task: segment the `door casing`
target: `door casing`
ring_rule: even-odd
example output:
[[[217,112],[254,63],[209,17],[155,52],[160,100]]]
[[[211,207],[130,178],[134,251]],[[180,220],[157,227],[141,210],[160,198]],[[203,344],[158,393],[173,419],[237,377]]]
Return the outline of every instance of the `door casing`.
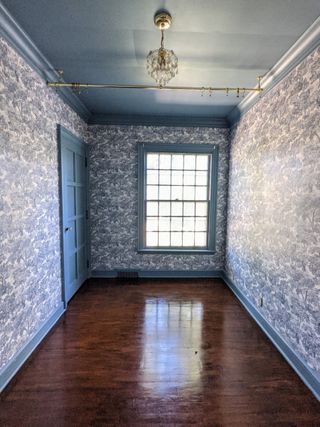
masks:
[[[85,206],[86,212],[86,253],[87,257],[86,264],[86,275],[78,289],[79,289],[85,280],[90,277],[91,266],[90,257],[90,235],[89,228],[90,230],[89,213],[89,173],[88,150],[88,145],[82,140],[74,135],[60,124],[57,128],[58,140],[58,150],[59,156],[58,160],[59,166],[59,191],[60,213],[60,235],[61,259],[62,293],[62,299],[66,308],[68,303],[66,289],[66,273],[67,269],[66,267],[67,259],[65,245],[66,247],[65,218],[65,212],[66,208],[64,205],[64,192],[63,159],[63,147],[64,147],[71,143],[84,149],[85,153],[85,184],[86,202]]]

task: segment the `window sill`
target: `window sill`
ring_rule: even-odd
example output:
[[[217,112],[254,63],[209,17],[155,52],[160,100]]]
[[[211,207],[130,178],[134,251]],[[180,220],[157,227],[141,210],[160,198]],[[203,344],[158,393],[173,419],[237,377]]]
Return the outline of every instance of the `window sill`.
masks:
[[[142,248],[144,249],[138,249],[137,251],[138,253],[149,254],[170,254],[177,255],[181,254],[188,255],[196,255],[200,254],[205,255],[212,255],[216,253],[217,252],[212,250],[206,249],[202,250],[198,249],[192,250],[194,249],[157,249],[151,248],[153,249],[148,249]]]

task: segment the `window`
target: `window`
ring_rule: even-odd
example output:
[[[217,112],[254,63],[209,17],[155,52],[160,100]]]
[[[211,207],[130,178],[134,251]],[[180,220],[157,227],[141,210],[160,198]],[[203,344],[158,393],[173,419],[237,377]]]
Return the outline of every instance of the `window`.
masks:
[[[180,144],[140,144],[139,149],[139,249],[144,252],[186,252],[213,253],[215,248],[215,227],[216,205],[218,148],[212,145]]]

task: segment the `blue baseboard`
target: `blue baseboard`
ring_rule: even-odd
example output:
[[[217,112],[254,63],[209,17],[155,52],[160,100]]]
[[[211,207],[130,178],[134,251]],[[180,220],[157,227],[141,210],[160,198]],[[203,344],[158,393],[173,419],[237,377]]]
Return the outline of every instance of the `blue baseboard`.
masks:
[[[193,278],[221,278],[223,274],[223,270],[177,270],[173,271],[169,270],[137,270],[138,276],[140,278],[180,278],[184,279]],[[117,278],[118,270],[104,270],[106,271],[98,270],[94,270],[90,273],[92,278]]]
[[[10,381],[26,361],[56,323],[64,312],[65,310],[62,302],[57,309],[53,312],[49,318],[37,331],[14,357],[10,362],[1,369],[0,374],[0,393],[7,386]]]
[[[222,278],[227,285],[235,295],[250,315],[256,322],[287,361],[305,384],[320,402],[320,375],[310,369],[304,361],[290,347],[277,332],[254,306],[238,287],[235,285],[224,271]]]

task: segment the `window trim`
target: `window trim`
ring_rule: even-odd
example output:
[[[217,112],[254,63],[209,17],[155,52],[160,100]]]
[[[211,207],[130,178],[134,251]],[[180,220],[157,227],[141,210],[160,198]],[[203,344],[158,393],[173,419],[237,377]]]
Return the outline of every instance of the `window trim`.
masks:
[[[157,254],[161,253],[166,254],[203,254],[205,255],[216,253],[216,227],[217,205],[218,169],[219,146],[215,144],[199,144],[177,143],[168,144],[158,143],[139,143],[138,146],[138,245],[137,252],[142,253]],[[170,248],[159,247],[159,249],[155,248],[147,248],[145,244],[146,227],[145,196],[146,187],[145,182],[146,158],[146,154],[151,152],[185,153],[206,154],[211,155],[210,168],[211,179],[209,193],[210,191],[210,206],[208,218],[208,244],[207,248]]]

